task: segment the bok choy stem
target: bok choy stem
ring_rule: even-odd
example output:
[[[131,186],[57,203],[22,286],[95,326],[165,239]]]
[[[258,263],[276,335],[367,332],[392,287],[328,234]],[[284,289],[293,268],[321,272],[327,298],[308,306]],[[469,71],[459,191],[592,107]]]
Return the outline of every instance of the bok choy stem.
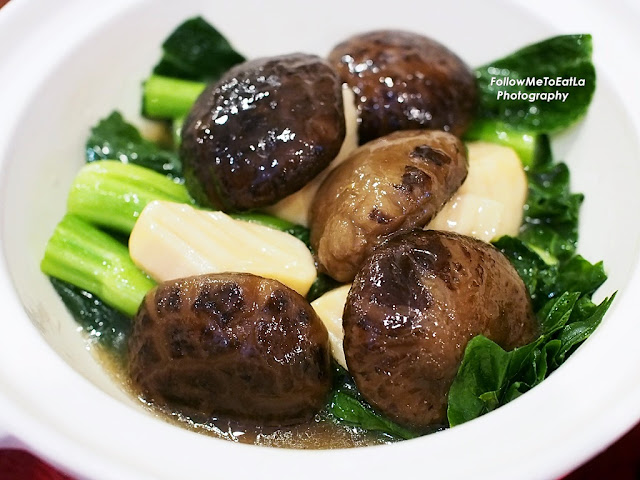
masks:
[[[182,117],[186,115],[197,98],[207,85],[204,83],[157,75],[151,75],[145,82],[143,89],[143,111],[145,115],[151,118],[169,118],[173,119]]]
[[[161,174],[146,168],[131,164],[124,164],[118,161],[103,160],[85,165],[76,176],[70,190],[67,203],[68,212],[92,224],[129,234],[144,207],[153,200],[163,200],[181,203],[193,203],[185,186],[176,182]]]
[[[142,300],[155,283],[134,265],[129,255],[128,249],[114,238],[74,215],[65,215],[56,228],[46,247],[45,254],[41,264],[41,269],[43,273],[69,283],[98,296],[107,304],[130,316],[135,315]]]

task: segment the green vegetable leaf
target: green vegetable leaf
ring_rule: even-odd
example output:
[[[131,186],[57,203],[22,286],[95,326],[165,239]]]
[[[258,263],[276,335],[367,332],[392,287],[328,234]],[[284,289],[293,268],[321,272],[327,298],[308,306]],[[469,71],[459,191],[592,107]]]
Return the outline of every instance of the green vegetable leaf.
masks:
[[[457,375],[450,389],[448,400],[448,416],[451,426],[470,420],[518,397],[538,384],[561,364],[594,330],[611,304],[613,296],[596,307],[589,298],[606,279],[602,262],[594,264],[575,254],[578,236],[578,217],[583,195],[571,193],[569,171],[566,165],[554,162],[548,136],[536,135],[534,149],[528,152],[527,174],[529,185],[529,192],[523,225],[517,238],[504,236],[493,243],[511,262],[527,287],[540,324],[541,336],[534,342],[509,352],[485,337],[474,337],[467,346]],[[508,144],[519,137],[512,133],[504,138]]]
[[[542,277],[546,276],[543,272],[548,272],[548,266],[538,253],[536,252],[520,239],[508,236],[503,236],[493,243],[510,261],[527,287],[530,296],[535,303],[540,293],[540,280],[545,281]]]
[[[130,163],[142,166],[175,178],[181,177],[181,164],[177,152],[163,149],[153,142],[143,138],[135,127],[125,121],[119,112],[115,111],[92,128],[90,136],[86,144],[86,162],[109,159],[119,160],[124,163]]]
[[[536,311],[540,309],[548,300],[569,292],[579,292],[583,295],[589,297],[603,284],[607,277],[602,262],[592,264],[579,255],[558,262],[551,256],[547,250],[538,250],[526,242],[527,237],[523,235],[519,238],[504,236],[493,243],[510,261],[522,279],[528,290]],[[553,261],[552,263],[545,261],[540,252]]]
[[[595,308],[589,316],[581,320],[573,321],[563,328],[558,337],[560,345],[554,356],[554,361],[556,366],[560,365],[568,355],[572,351],[581,343],[589,337],[600,323],[604,315],[611,305],[616,295],[615,292],[612,296],[606,299],[599,305]]]
[[[50,280],[54,288],[75,320],[89,336],[89,338],[122,358],[127,350],[127,342],[131,329],[131,319],[104,303],[101,299],[85,290],[80,289],[64,281],[51,277]]]
[[[582,296],[584,297],[580,297],[576,304],[571,316],[571,321],[581,321],[589,317],[596,311],[597,307],[590,298]]]
[[[532,170],[528,176],[530,193],[526,206],[526,214],[529,219],[536,219],[538,223],[561,222],[568,222],[573,221],[577,218],[578,210],[583,199],[582,194],[571,194],[569,184],[569,169],[563,162]]]
[[[530,245],[548,252],[552,256],[559,259],[565,259],[570,257],[575,253],[577,244],[579,211],[583,198],[582,194],[573,194],[570,190],[570,177],[566,164],[554,164],[550,156],[546,159],[537,161],[534,167],[527,172],[529,187],[529,192],[525,209],[525,215],[522,229],[519,237]]]
[[[568,224],[555,228],[549,225],[540,225],[527,223],[525,218],[525,222],[518,237],[524,241],[530,248],[534,249],[540,253],[547,255],[551,263],[556,263],[558,258],[567,258],[574,254],[576,250],[577,238],[578,233],[577,224],[573,225]]]
[[[562,294],[559,298],[551,299],[541,310],[539,314],[542,334],[538,339],[522,347],[507,352],[494,342],[483,336],[476,336],[468,343],[460,366],[449,392],[447,416],[451,426],[455,426],[475,418],[516,398],[538,384],[564,361],[569,353],[585,340],[594,331],[614,299],[615,294],[597,306],[589,305],[590,301],[579,292]]]
[[[377,414],[375,412],[353,397],[340,391],[334,393],[330,403],[330,411],[339,421],[371,431],[379,431],[398,438],[407,439],[415,438],[417,434],[396,424],[388,419]]]
[[[563,162],[534,169],[528,174],[529,182],[536,195],[535,202],[528,202],[527,213],[529,216],[539,218],[543,215],[549,215],[550,212],[556,215],[562,215],[566,212],[558,204],[558,198],[564,198],[570,195],[569,180],[569,171],[567,166]]]
[[[326,274],[320,273],[316,278],[311,286],[309,291],[307,294],[307,301],[311,302],[323,295],[325,293],[338,287],[342,285],[342,284]]]
[[[534,147],[532,162],[530,166],[531,167],[540,169],[553,163],[553,154],[552,154],[550,138],[547,134],[538,134],[535,139],[535,149]]]
[[[500,391],[503,389],[508,371],[511,354],[505,351],[492,341],[483,336],[476,336],[470,340],[466,347],[464,356],[454,381],[450,388],[447,413],[450,426],[456,426],[479,416],[495,408]]]
[[[591,61],[592,41],[590,34],[557,36],[523,48],[506,57],[489,63],[476,69],[476,74],[479,96],[478,121],[497,121],[516,129],[532,132],[551,133],[567,127],[579,119],[586,113],[594,92],[596,83],[595,69]],[[551,85],[549,79],[554,81],[559,77],[584,81],[584,85]],[[550,101],[530,96],[543,93],[548,94],[557,92],[569,95],[563,100],[558,99]],[[546,86],[526,86],[527,78],[547,82]],[[506,99],[500,95],[505,94],[523,94],[527,96],[516,100]],[[497,84],[504,78],[515,81],[517,85],[501,85]]]
[[[402,439],[409,439],[417,437],[416,433],[397,424],[375,412],[362,398],[352,378],[346,370],[334,363],[334,391],[328,406],[329,413],[334,417],[336,421],[367,430],[382,432],[390,436]]]
[[[579,210],[583,200],[583,195],[571,193],[569,171],[566,165],[561,163],[544,163],[528,171],[529,194],[525,206],[525,215],[520,237],[527,243],[548,252],[554,257],[561,259],[566,259],[575,254],[577,243]]]
[[[537,314],[540,320],[540,324],[543,335],[551,335],[563,327],[568,322],[574,307],[580,295],[579,292],[570,293],[566,292],[561,296],[546,303],[542,310]]]
[[[557,275],[554,280],[553,284],[548,284],[545,288],[547,298],[552,298],[563,292],[578,292],[589,297],[603,284],[607,277],[604,271],[603,262],[592,264],[579,255],[577,255],[564,262],[560,263],[557,268]]]
[[[202,17],[196,17],[187,20],[177,27],[162,45],[163,55],[160,61],[155,67],[153,72],[158,75],[200,81],[212,81],[216,80],[231,67],[246,60],[243,56],[235,51],[227,39]]]

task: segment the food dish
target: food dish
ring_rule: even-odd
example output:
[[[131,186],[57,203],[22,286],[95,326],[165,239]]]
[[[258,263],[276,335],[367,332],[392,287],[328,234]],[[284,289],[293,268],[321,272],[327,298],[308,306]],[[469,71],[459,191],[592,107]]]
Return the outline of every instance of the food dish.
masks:
[[[72,315],[88,334],[89,347],[122,368],[136,394],[153,407],[187,421],[190,427],[237,441],[294,447],[348,446],[338,439],[345,434],[356,444],[406,438],[474,419],[529,391],[560,366],[598,326],[614,296],[594,305],[590,297],[607,278],[601,263],[592,264],[576,253],[579,210],[584,195],[570,192],[568,167],[554,160],[548,134],[564,130],[585,114],[596,86],[590,35],[564,35],[545,40],[472,70],[445,46],[418,34],[389,29],[354,36],[334,48],[327,59],[300,53],[247,60],[202,16],[184,20],[162,43],[163,55],[142,87],[143,114],[160,130],[170,121],[172,141],[145,139],[115,111],[92,128],[85,150],[87,163],[74,178],[67,200],[67,211],[47,243],[41,266]],[[327,313],[308,304],[338,283],[354,280],[344,307],[335,304],[334,318],[344,317],[344,370],[331,366],[327,336],[321,334]],[[421,231],[451,206],[458,218],[445,217],[443,230],[466,234],[489,229],[492,246],[457,235]],[[525,83],[527,100],[505,108],[496,98],[495,83]],[[298,211],[309,212],[307,226],[285,224],[279,201],[300,196]],[[566,92],[530,90],[529,80],[541,87],[555,71]],[[349,152],[345,124],[356,125],[361,147]],[[514,230],[503,230],[504,211],[517,211]],[[506,151],[514,167],[486,169],[505,158]],[[281,283],[267,283],[231,272],[261,275]],[[499,189],[513,182],[513,172],[523,188]],[[474,156],[481,144],[487,161]],[[495,71],[510,73],[496,82]],[[297,191],[317,190],[312,197]],[[485,218],[491,209],[494,223]]]
[[[13,181],[19,177],[14,176],[16,175],[20,171],[16,170],[10,170],[10,173],[13,172],[12,174],[13,176],[9,177],[11,181],[6,183],[9,184],[18,185],[18,183]],[[446,444],[446,438],[450,438],[451,435],[453,431],[451,432],[447,432],[444,434],[440,434],[436,435],[438,436],[443,439],[442,441],[444,445],[445,442]],[[10,250],[13,248],[15,249],[15,240],[6,239],[10,242],[7,244],[10,252],[15,252],[15,250]],[[623,274],[624,274],[625,271],[628,277],[629,271],[629,269],[623,269],[625,268],[618,270],[618,271],[622,272],[618,278],[619,282],[621,278],[625,278]],[[19,278],[17,282],[18,288],[22,292],[23,296],[25,291],[23,286],[22,288],[21,288]],[[517,402],[518,405],[525,405],[530,402],[528,401],[523,398],[521,402]],[[70,353],[68,353],[73,351],[66,348],[60,348],[60,350],[66,352],[67,357],[68,357]],[[19,135],[15,140],[14,138],[14,143],[11,143],[13,149],[17,148],[16,145],[17,139],[20,139]],[[491,415],[490,417],[495,418],[499,418],[502,416],[497,411],[495,415]],[[608,267],[614,271],[615,271],[616,263],[614,260],[614,265],[611,265],[611,263],[609,263],[610,267]],[[597,235],[594,235],[594,237],[588,237],[587,235],[583,235],[583,239],[588,238],[597,238]],[[629,167],[628,165],[624,164],[624,168],[629,168],[633,169],[634,167],[633,166]],[[439,448],[443,448],[435,446],[433,451],[436,452]],[[485,419],[481,419],[480,423],[485,423],[483,422],[487,420],[487,418],[483,418]],[[572,364],[576,364],[577,360],[572,360]],[[594,254],[597,255],[598,253],[595,248],[594,250]],[[83,368],[80,363],[76,363],[80,367],[78,368]],[[541,390],[546,390],[546,387],[541,387],[540,386]],[[13,191],[10,190],[9,193],[14,193],[15,195],[15,190]],[[536,392],[532,392],[532,397],[535,397],[534,393],[538,393]],[[469,431],[469,429],[462,428],[462,430],[467,431]],[[23,153],[27,153],[23,151],[21,152],[20,152],[19,148],[17,152]],[[627,145],[627,147],[631,148],[635,148],[632,146]],[[631,174],[628,176],[632,178],[634,174]],[[11,258],[12,257],[16,258],[12,255],[7,255]],[[561,376],[560,371],[559,371],[557,376]],[[336,457],[340,457],[340,456],[339,452],[336,456]],[[61,194],[61,199],[64,195],[65,194]],[[25,148],[23,143],[19,145],[23,145],[23,148]],[[589,192],[589,189],[586,189],[587,193]],[[590,342],[590,345],[594,343],[595,342]],[[15,163],[11,165],[15,167]],[[590,241],[595,242],[595,239]],[[624,151],[622,156],[623,158],[624,156]],[[612,280],[614,280],[614,278],[612,275]],[[31,117],[29,120],[33,120]],[[617,263],[618,266],[621,263]],[[58,347],[61,347],[60,343]],[[517,407],[512,407],[515,409]],[[24,186],[24,182],[22,185]],[[619,244],[620,248],[623,248],[620,246]],[[551,383],[555,383],[557,382],[553,382]],[[633,172],[633,170],[630,171]],[[47,328],[46,325],[45,328]],[[108,388],[108,386],[105,387]],[[71,177],[66,177],[69,178]],[[16,269],[12,270],[13,271]],[[548,387],[551,388],[553,387]],[[407,442],[410,443],[412,442]],[[223,448],[225,447],[220,447]],[[256,454],[259,455],[261,454]]]

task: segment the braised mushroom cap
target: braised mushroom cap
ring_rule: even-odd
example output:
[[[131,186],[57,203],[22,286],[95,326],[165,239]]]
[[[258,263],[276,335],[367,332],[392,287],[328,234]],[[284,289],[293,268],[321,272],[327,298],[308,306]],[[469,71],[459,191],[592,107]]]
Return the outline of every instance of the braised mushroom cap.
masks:
[[[227,210],[249,209],[270,205],[301,188],[327,166],[339,151],[345,136],[345,125],[341,87],[337,74],[326,61],[316,56],[300,54],[255,59],[234,67],[215,84],[208,87],[198,98],[183,127],[181,153],[187,186],[190,192],[200,203]]]
[[[354,151],[342,164],[334,169],[321,185],[313,201],[311,212],[311,244],[316,252],[320,268],[338,281],[347,282],[352,280],[366,256],[378,245],[391,236],[425,226],[459,187],[467,176],[467,160],[465,147],[457,137],[442,131],[420,130],[397,132],[370,142]]]
[[[330,350],[326,328],[305,299],[279,282],[249,274],[224,273],[190,277],[166,282],[149,291],[134,320],[129,345],[129,365],[131,379],[149,401],[189,417],[202,420],[220,416],[259,425],[285,425],[307,421],[324,406],[331,386]]]
[[[355,93],[360,117],[359,135],[361,144],[394,131],[419,128],[442,129],[461,137],[471,123],[475,108],[477,94],[474,74],[462,60],[441,44],[427,37],[403,31],[382,30],[356,35],[337,45],[329,55],[329,60],[338,71],[343,81],[349,84]]]
[[[447,395],[460,363],[467,343],[473,336],[483,334],[507,350],[531,342],[536,336],[538,327],[525,286],[508,260],[493,246],[470,237],[435,231],[418,231],[395,238],[380,247],[368,258],[356,277],[348,295],[343,318],[345,355],[349,370],[363,396],[376,408],[398,423],[421,430],[446,423]]]

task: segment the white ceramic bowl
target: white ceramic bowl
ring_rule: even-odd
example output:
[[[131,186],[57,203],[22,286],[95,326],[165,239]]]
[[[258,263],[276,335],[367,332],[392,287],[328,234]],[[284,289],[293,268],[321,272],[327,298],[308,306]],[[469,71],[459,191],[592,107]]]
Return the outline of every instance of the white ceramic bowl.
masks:
[[[315,478],[404,476],[418,473],[425,478],[550,478],[563,474],[609,444],[640,419],[640,324],[636,315],[640,308],[638,260],[640,196],[638,68],[629,45],[639,45],[638,10],[629,3],[567,2],[525,2],[345,1],[297,2],[283,0],[220,2],[193,0],[177,2],[64,0],[14,0],[0,11],[0,201],[2,264],[0,271],[0,423],[41,454],[76,473],[92,478],[226,478],[252,475]],[[111,381],[86,349],[76,327],[38,267],[47,238],[63,213],[67,189],[83,158],[83,146],[89,127],[116,107],[134,119],[139,109],[139,86],[159,54],[160,42],[180,21],[195,14],[203,14],[227,35],[239,50],[251,56],[303,51],[323,54],[348,34],[380,27],[396,27],[422,32],[442,41],[474,66],[556,33],[593,32],[599,83],[589,115],[581,124],[556,140],[556,152],[572,166],[574,188],[588,194],[582,210],[580,251],[591,260],[604,259],[610,278],[599,297],[618,289],[620,293],[600,328],[563,367],[531,392],[495,412],[457,428],[394,445],[337,451],[297,451],[240,445],[195,434],[151,417]]]

